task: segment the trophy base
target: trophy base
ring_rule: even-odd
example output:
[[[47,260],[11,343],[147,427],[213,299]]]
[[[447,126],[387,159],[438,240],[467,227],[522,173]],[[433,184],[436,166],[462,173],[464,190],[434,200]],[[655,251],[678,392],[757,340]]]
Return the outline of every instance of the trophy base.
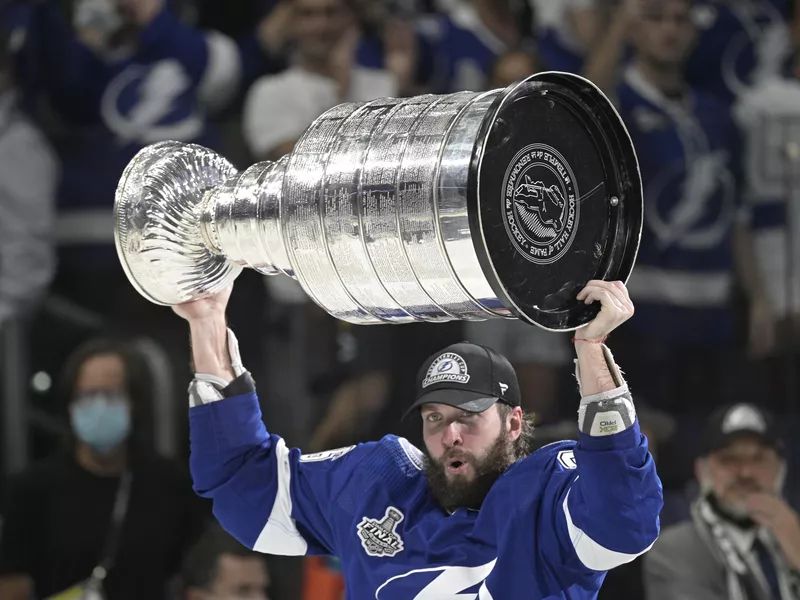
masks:
[[[594,319],[600,307],[576,301],[576,296],[590,279],[627,281],[636,259],[642,226],[643,212],[641,181],[634,147],[625,127],[611,103],[596,86],[579,76],[551,72],[535,75],[506,89],[495,101],[484,121],[470,165],[468,196],[470,222],[476,254],[494,292],[520,319],[551,331],[573,330]]]

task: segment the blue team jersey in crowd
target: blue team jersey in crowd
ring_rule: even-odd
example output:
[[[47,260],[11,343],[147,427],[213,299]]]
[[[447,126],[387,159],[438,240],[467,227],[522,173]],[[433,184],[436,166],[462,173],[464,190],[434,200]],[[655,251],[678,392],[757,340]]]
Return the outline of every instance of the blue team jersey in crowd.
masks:
[[[668,341],[698,345],[726,345],[733,335],[733,318],[730,306],[734,276],[732,234],[736,219],[744,219],[741,196],[740,140],[728,108],[711,95],[689,91],[681,101],[670,100],[646,81],[634,67],[629,67],[617,92],[619,110],[636,148],[642,177],[645,203],[643,232],[637,262],[627,287],[636,306],[636,314],[625,326]]]
[[[748,86],[763,77],[778,72],[790,48],[788,27],[785,20],[789,10],[787,0],[693,0],[693,20],[698,29],[699,37],[695,48],[686,67],[686,80],[695,88],[712,94],[724,102],[731,103]]]
[[[419,25],[419,39],[418,78],[429,87],[433,93],[449,93],[461,91],[480,91],[486,89],[490,72],[496,60],[508,50],[507,45],[484,25],[475,11],[469,4],[459,4],[452,9],[447,16],[424,18]]]
[[[93,249],[76,257],[76,262],[85,265],[100,261],[113,265],[118,261],[113,248],[111,209],[117,184],[126,165],[142,147],[163,140],[175,140],[217,147],[219,138],[209,124],[206,113],[217,106],[217,101],[235,91],[241,72],[241,57],[236,43],[219,34],[198,31],[181,23],[171,11],[164,9],[139,33],[136,47],[126,52],[104,52],[92,49],[78,40],[58,3],[49,1],[33,5],[27,25],[23,64],[37,64],[37,70],[25,70],[23,84],[44,97],[61,124],[53,141],[63,165],[58,201],[61,220],[59,232],[70,246],[81,239],[105,245],[104,253]]]
[[[388,435],[379,441],[312,455],[288,448],[280,437],[265,431],[256,394],[246,394],[190,408],[191,468],[197,493],[213,500],[215,518],[243,544],[260,552],[284,555],[334,555],[340,557],[349,600],[408,600],[586,599],[595,598],[607,570],[630,561],[653,545],[659,531],[658,515],[662,505],[662,491],[655,466],[637,422],[627,430],[601,438],[582,435],[579,441],[552,444],[517,462],[497,480],[479,511],[460,509],[450,515],[437,504],[428,489],[420,451],[403,439]]]

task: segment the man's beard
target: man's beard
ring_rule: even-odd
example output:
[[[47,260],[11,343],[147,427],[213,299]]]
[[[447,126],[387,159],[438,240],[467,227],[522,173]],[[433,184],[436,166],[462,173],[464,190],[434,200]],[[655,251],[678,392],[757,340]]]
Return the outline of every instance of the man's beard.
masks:
[[[473,455],[463,453],[457,449],[446,452],[437,462],[428,453],[425,468],[428,484],[432,494],[442,507],[449,511],[462,507],[474,509],[478,509],[498,477],[513,463],[512,453],[507,431],[504,426],[497,438],[483,459],[477,461]],[[457,475],[448,480],[446,472],[446,465],[455,456],[468,462],[474,471],[474,476],[469,480],[463,475]]]
[[[726,498],[728,490],[732,489],[735,485],[745,487],[753,493],[758,493],[766,491],[755,481],[751,479],[742,479],[731,482],[721,497],[717,496],[712,490],[709,482],[705,482],[702,486],[707,495],[709,503],[712,508],[719,516],[743,529],[752,528],[755,524],[749,515],[749,511],[744,500],[740,498]]]

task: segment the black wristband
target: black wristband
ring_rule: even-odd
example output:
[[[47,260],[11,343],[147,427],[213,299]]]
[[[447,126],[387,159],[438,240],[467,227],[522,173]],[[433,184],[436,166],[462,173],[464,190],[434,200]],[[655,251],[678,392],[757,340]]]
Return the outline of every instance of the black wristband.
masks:
[[[246,371],[239,376],[226,386],[221,392],[225,398],[242,395],[255,393],[256,391],[255,383],[251,375],[248,371]]]

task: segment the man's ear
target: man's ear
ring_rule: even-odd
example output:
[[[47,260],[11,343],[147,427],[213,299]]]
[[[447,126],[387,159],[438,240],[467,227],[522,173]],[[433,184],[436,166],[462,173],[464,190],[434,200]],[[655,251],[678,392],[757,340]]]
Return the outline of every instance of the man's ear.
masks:
[[[521,434],[524,417],[521,407],[513,407],[508,415],[506,424],[510,439],[513,441],[517,439]]]
[[[694,472],[697,482],[703,482],[706,477],[705,477],[707,469],[707,463],[705,457],[699,457],[695,460],[694,467]]]

